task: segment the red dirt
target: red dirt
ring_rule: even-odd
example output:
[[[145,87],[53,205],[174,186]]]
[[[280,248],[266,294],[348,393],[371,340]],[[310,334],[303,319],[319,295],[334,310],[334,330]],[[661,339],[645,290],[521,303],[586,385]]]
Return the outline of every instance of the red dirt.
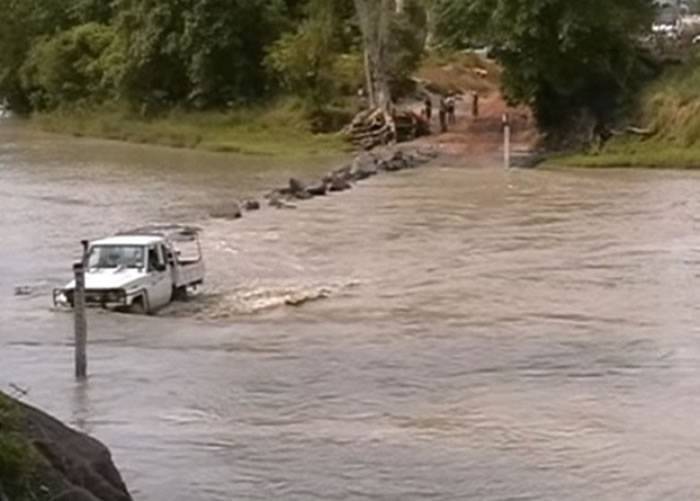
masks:
[[[479,157],[492,159],[502,155],[503,139],[502,116],[507,112],[511,122],[513,152],[531,151],[534,146],[538,136],[533,117],[529,109],[525,107],[509,107],[499,93],[495,92],[480,99],[479,106],[479,117],[475,118],[471,117],[471,97],[467,95],[457,101],[456,114],[457,123],[449,127],[448,132],[441,134],[435,102],[431,124],[432,135],[417,140],[417,144],[423,144],[435,147],[443,154],[458,159]]]

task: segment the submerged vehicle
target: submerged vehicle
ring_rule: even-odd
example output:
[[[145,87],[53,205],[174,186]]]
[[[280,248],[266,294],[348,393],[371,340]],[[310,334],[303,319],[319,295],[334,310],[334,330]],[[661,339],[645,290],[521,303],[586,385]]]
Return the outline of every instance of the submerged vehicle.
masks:
[[[87,305],[139,313],[151,313],[169,304],[173,299],[186,296],[189,289],[198,287],[204,283],[205,268],[202,254],[198,228],[179,225],[152,225],[120,233],[111,237],[84,243],[85,299]],[[53,291],[54,305],[72,307],[74,303],[75,280],[64,287]]]

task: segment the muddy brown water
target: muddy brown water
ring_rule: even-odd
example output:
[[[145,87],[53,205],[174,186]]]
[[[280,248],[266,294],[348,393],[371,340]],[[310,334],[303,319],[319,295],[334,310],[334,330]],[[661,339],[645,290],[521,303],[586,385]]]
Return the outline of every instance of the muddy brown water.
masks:
[[[354,191],[308,202],[293,211],[266,210],[236,222],[209,219],[210,208],[282,183],[292,173],[312,178],[329,163],[246,159],[35,134],[7,121],[0,125],[0,385],[16,384],[30,391],[26,400],[108,443],[137,501],[261,499],[318,500],[421,499],[439,500],[692,499],[699,497],[700,340],[698,322],[700,175],[694,172],[610,171],[504,171],[498,167],[440,166],[373,178]],[[150,318],[94,312],[90,317],[89,382],[77,385],[72,378],[71,316],[50,309],[50,289],[67,281],[80,238],[95,238],[135,224],[166,219],[202,225],[210,281],[201,295]],[[14,296],[16,286],[29,286],[29,296]],[[285,303],[308,300],[296,308]]]

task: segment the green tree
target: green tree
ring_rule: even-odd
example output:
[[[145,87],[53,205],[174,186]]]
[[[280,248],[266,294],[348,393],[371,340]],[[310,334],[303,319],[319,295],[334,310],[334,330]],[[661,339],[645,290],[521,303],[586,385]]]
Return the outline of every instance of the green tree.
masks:
[[[362,34],[365,60],[366,85],[371,106],[388,109],[393,97],[393,91],[418,65],[425,45],[428,23],[426,5],[416,0],[354,0],[357,12],[357,16]]]
[[[33,109],[48,109],[57,107],[63,104],[83,100],[100,101],[109,96],[111,91],[110,84],[105,78],[106,70],[104,57],[107,49],[114,43],[115,33],[111,27],[95,23],[85,23],[53,36],[37,39],[30,50],[20,70],[20,78],[23,90],[27,94]]]
[[[437,0],[438,32],[446,43],[459,47],[475,43],[487,43],[504,68],[504,92],[511,101],[532,105],[541,126],[546,129],[558,128],[582,110],[592,113],[599,120],[605,120],[620,101],[636,85],[642,67],[636,42],[638,37],[650,24],[654,10],[651,0]]]
[[[346,61],[353,60],[357,50],[357,35],[356,30],[346,28],[353,15],[352,7],[347,1],[331,0],[311,0],[306,7],[306,15],[296,30],[285,34],[269,48],[266,64],[285,89],[298,96],[302,97],[316,109],[320,109],[340,93],[347,91],[348,79],[352,82],[349,87],[356,87],[358,79],[346,74]]]
[[[21,111],[27,110],[29,106],[28,96],[22,86],[20,79],[20,68],[24,63],[34,41],[37,37],[55,34],[70,25],[69,7],[71,2],[67,0],[10,0],[2,4],[0,11],[0,64],[0,97],[6,98],[14,109]]]
[[[190,103],[205,106],[220,105],[230,101],[244,101],[254,99],[264,94],[268,88],[263,62],[266,47],[278,38],[287,25],[287,4],[278,0],[139,0],[116,0],[116,28],[123,40],[125,66],[121,70],[120,87],[124,96],[130,101],[142,103],[157,100],[164,104]]]

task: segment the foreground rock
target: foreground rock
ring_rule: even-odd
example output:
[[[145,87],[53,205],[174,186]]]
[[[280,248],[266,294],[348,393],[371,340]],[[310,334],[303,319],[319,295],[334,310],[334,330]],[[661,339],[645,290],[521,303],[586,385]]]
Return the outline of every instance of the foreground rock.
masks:
[[[109,450],[97,440],[69,428],[57,420],[34,408],[11,399],[0,392],[0,456],[0,466],[0,499],[11,501],[15,499],[50,499],[56,501],[131,501],[131,497],[111,458]],[[15,448],[7,447],[11,442]]]

